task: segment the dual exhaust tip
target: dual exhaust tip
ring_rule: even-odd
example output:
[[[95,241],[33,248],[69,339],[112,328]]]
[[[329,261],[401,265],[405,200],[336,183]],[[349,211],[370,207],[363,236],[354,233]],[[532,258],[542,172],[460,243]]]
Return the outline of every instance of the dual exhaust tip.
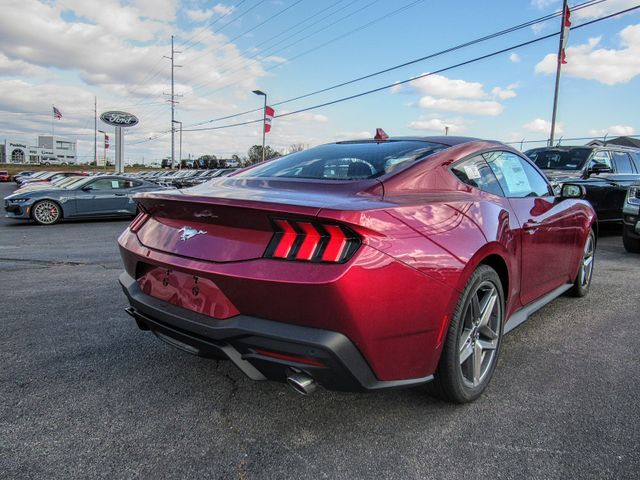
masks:
[[[302,373],[293,373],[287,377],[286,381],[294,390],[300,394],[305,395],[309,395],[313,393],[316,389],[317,385],[314,379],[310,376],[306,374]]]

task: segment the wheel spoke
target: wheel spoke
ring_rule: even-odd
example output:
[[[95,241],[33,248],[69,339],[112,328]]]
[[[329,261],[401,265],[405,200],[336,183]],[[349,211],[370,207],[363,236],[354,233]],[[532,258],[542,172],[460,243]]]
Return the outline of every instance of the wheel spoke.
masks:
[[[487,294],[488,298],[485,304],[481,313],[479,325],[481,327],[487,326],[490,318],[493,312],[494,307],[497,299],[497,292],[492,290]]]
[[[495,350],[497,347],[497,340],[485,341],[487,340],[478,340],[478,342],[482,350]]]
[[[482,369],[482,348],[478,342],[474,343],[473,352],[472,362],[473,368],[473,384],[476,385],[480,382],[481,373]]]
[[[495,340],[498,336],[496,332],[489,327],[488,325],[483,325],[479,330],[480,333],[491,340]]]
[[[480,306],[477,294],[477,291],[472,297],[471,304],[470,304],[472,319],[472,321],[476,321],[480,316]]]
[[[462,352],[468,343],[469,343],[472,332],[472,330],[470,329],[465,329],[462,334],[460,338],[459,346],[459,351]]]
[[[460,356],[459,355],[460,362],[458,363],[463,364],[474,352],[474,350],[473,343],[469,342],[465,344],[464,348],[461,349]]]

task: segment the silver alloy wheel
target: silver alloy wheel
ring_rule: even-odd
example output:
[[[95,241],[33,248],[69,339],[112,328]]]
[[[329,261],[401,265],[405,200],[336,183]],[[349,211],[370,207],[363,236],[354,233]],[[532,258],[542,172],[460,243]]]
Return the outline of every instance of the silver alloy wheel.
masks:
[[[459,341],[459,363],[464,383],[471,387],[477,387],[484,379],[490,370],[495,359],[499,340],[499,336],[502,325],[502,307],[496,287],[491,281],[485,281],[480,284],[473,293],[470,301],[463,316],[463,326]]]
[[[60,215],[59,206],[54,202],[45,200],[37,203],[33,211],[34,218],[40,223],[45,224],[50,224],[54,223],[59,219]]]
[[[583,287],[588,285],[591,279],[593,271],[594,249],[594,242],[593,235],[590,233],[585,244],[583,252],[583,256],[580,274],[580,285]]]

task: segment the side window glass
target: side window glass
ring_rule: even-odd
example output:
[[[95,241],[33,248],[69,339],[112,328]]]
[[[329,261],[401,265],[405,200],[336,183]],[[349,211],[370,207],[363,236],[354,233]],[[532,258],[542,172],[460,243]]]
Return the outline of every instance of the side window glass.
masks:
[[[619,152],[616,151],[612,152],[613,158],[616,168],[616,173],[627,174],[635,173],[634,172],[629,154],[623,152]]]
[[[91,189],[94,190],[110,190],[113,188],[112,185],[112,181],[108,179],[100,179],[102,180],[97,180],[90,184]]]
[[[504,195],[496,178],[487,164],[481,156],[475,156],[451,167],[452,173],[461,181],[466,184],[492,194],[502,196]]]
[[[500,151],[484,153],[483,155],[491,169],[497,178],[502,189],[507,197],[515,198],[547,196],[551,195],[551,190],[549,185],[545,178],[530,164],[519,156],[509,152]]]
[[[593,156],[590,162],[589,168],[593,167],[594,164],[601,164],[613,169],[610,157],[608,151],[597,151]]]

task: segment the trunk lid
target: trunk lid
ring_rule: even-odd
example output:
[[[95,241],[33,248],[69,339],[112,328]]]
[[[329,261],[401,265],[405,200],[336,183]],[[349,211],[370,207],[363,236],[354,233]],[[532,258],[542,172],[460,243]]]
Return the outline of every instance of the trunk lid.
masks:
[[[136,233],[140,242],[148,248],[185,257],[220,263],[251,260],[262,257],[274,233],[273,218],[280,217],[310,219],[315,218],[321,209],[356,209],[382,207],[382,187],[377,180],[343,182],[237,178],[230,177],[213,180],[202,185],[180,191],[149,192],[138,195],[136,199],[149,217]]]

